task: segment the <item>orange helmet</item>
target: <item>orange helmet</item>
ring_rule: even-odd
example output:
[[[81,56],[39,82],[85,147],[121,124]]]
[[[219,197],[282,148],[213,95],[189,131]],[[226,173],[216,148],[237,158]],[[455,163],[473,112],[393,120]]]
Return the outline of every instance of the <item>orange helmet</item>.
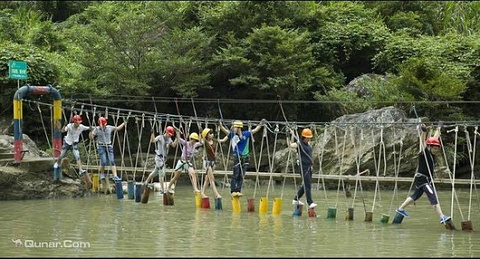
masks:
[[[82,123],[82,119],[80,115],[75,115],[73,118],[73,122]]]
[[[171,126],[167,126],[166,128],[166,132],[169,136],[173,136],[175,131],[174,132],[174,128]]]
[[[107,124],[107,119],[104,117],[100,117],[98,120],[98,124],[101,126],[103,126]]]
[[[437,146],[439,147],[441,146],[438,138],[434,137],[429,137],[427,140],[427,145]]]
[[[308,138],[312,138],[313,136],[312,131],[310,129],[306,128],[302,130],[301,135],[303,137]]]

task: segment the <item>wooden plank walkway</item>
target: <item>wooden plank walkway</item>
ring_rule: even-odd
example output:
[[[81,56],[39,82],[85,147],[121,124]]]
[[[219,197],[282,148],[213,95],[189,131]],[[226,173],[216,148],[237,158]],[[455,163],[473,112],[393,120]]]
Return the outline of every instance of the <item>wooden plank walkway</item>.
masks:
[[[245,179],[257,179],[266,180],[270,179],[283,181],[283,179],[289,179],[293,181],[293,178],[301,180],[300,174],[286,173],[277,173],[261,172],[247,171],[245,175]],[[355,183],[357,176],[353,175],[325,175],[313,174],[312,179],[312,183],[316,183],[322,179],[326,182],[336,181],[337,182],[342,179],[346,182]],[[378,179],[379,184],[386,184],[390,185],[395,183],[396,180],[398,184],[406,185],[405,184],[411,185],[413,177],[403,177],[379,176]],[[137,179],[135,180],[141,179],[144,174],[144,170],[143,167],[136,167],[136,171],[134,167],[123,167],[117,166],[117,173],[119,177],[121,172],[125,181],[126,180],[125,173],[132,177],[134,171]],[[215,179],[221,180],[227,177],[232,177],[232,171],[216,170],[214,171]],[[454,183],[456,187],[469,188],[471,183],[471,179],[455,179]],[[358,177],[362,183],[376,183],[378,177],[374,176],[370,176],[362,175]],[[451,186],[451,180],[443,178],[435,178],[434,185]],[[82,167],[91,173],[97,173],[99,166],[88,165],[90,166],[85,165]],[[205,174],[205,170],[196,170],[197,175],[200,176]],[[168,176],[175,171],[172,169],[165,169],[167,176]],[[151,167],[145,170],[145,179],[151,171]],[[474,184],[478,185],[480,184],[480,180],[474,180]],[[109,167],[106,167],[106,171],[110,171]],[[75,167],[77,165],[71,165]]]

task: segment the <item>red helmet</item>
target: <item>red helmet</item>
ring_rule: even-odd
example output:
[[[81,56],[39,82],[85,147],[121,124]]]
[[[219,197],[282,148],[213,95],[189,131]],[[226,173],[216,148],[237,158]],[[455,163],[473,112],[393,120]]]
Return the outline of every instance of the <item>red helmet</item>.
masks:
[[[82,119],[80,115],[75,115],[73,118],[73,122],[82,123]]]
[[[441,146],[438,138],[434,137],[429,137],[427,140],[427,145],[437,146],[439,147]]]
[[[166,128],[166,132],[169,136],[173,136],[175,133],[174,128],[171,126],[167,126]]]
[[[98,124],[101,126],[103,126],[107,124],[107,119],[104,117],[100,117],[98,120]]]

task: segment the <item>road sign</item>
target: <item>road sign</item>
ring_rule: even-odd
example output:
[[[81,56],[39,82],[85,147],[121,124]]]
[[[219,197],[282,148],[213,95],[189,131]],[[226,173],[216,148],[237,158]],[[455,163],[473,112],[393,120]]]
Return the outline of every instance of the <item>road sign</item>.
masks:
[[[27,71],[27,63],[24,61],[10,60],[9,63],[9,78],[12,79],[16,79],[25,80],[28,78]]]

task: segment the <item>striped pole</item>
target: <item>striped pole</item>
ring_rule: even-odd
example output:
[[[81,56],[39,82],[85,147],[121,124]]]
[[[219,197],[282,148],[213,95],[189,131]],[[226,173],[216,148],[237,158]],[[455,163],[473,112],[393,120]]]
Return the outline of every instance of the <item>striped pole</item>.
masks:
[[[53,107],[53,116],[52,120],[54,129],[53,130],[53,138],[52,142],[53,150],[53,156],[57,158],[60,154],[62,143],[61,123],[62,105],[61,96],[58,90],[54,88],[50,85],[46,86],[35,86],[25,85],[17,90],[14,95],[13,106],[14,142],[14,162],[19,163],[22,158],[23,147],[22,136],[22,123],[23,115],[22,98],[31,93],[41,95],[50,94],[54,98]]]

